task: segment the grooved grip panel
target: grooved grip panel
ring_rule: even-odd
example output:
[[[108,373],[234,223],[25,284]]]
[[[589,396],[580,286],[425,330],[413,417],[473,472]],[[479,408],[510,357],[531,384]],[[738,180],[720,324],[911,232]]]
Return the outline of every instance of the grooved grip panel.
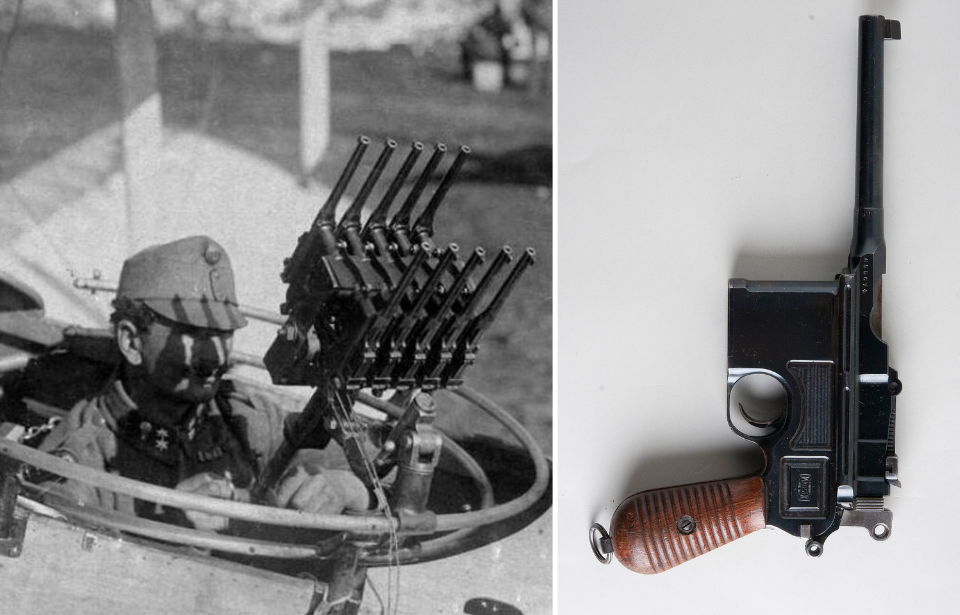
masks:
[[[646,574],[659,573],[766,526],[763,481],[758,475],[739,478],[700,483],[641,492],[626,499],[615,512],[611,524],[611,534],[615,556],[627,569]],[[677,522],[684,516],[690,516],[697,524],[691,534],[683,535],[678,528]]]
[[[833,400],[834,364],[830,361],[791,361],[786,365],[798,382],[801,392],[801,421],[797,432],[790,443],[792,449],[799,450],[831,450],[833,442],[834,405]]]

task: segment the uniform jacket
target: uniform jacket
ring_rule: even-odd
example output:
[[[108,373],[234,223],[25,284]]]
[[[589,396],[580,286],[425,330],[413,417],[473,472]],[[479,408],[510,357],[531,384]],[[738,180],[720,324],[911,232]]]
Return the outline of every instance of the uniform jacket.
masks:
[[[251,488],[259,472],[281,444],[286,422],[296,417],[254,387],[224,379],[214,400],[201,405],[181,425],[162,425],[143,418],[118,379],[112,378],[100,394],[77,403],[63,422],[50,435],[40,447],[48,452],[71,459],[81,464],[144,482],[172,488],[185,479],[206,472],[230,479],[238,490]],[[53,492],[82,504],[98,506],[147,518],[186,526],[190,526],[181,510],[143,501],[74,481],[49,485]],[[311,448],[322,448],[330,438],[322,436],[307,444]]]

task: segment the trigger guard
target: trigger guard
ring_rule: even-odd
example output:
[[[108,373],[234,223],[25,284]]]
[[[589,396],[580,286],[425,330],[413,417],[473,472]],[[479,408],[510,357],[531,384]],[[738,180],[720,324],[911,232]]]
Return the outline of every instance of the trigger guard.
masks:
[[[729,427],[739,436],[753,442],[759,442],[779,432],[785,425],[789,414],[790,400],[790,387],[784,377],[778,372],[762,368],[728,368],[727,389],[727,418]],[[769,431],[762,434],[748,434],[738,428],[734,421],[734,415],[731,406],[733,389],[742,377],[755,374],[762,374],[774,378],[783,388],[787,395],[786,406],[783,412],[771,421],[759,421],[749,416],[743,408],[739,403],[739,413],[746,423],[755,428]]]

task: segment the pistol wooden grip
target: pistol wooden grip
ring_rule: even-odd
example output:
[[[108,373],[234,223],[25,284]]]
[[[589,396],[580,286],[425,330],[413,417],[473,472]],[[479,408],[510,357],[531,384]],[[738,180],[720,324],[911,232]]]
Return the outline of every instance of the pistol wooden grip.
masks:
[[[659,573],[745,535],[765,527],[765,499],[762,479],[757,475],[739,478],[700,483],[641,492],[628,498],[619,506],[612,519],[610,533],[616,557],[627,569],[646,574]]]

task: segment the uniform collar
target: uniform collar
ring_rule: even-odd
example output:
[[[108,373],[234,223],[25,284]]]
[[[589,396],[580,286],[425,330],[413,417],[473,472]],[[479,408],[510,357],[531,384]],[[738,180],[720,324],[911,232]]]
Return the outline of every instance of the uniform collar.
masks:
[[[128,394],[119,378],[114,378],[108,385],[101,396],[103,414],[108,427],[123,440],[129,444],[164,463],[171,465],[178,461],[181,442],[191,442],[198,428],[210,414],[218,414],[214,404],[203,404],[187,415],[186,420],[179,426],[170,423],[154,421],[144,416],[138,406]]]
[[[179,425],[171,421],[157,420],[153,417],[147,417],[127,392],[120,378],[114,376],[108,384],[101,397],[107,416],[104,417],[115,432],[117,426],[125,422],[132,416],[138,421],[147,420],[153,424],[170,430],[187,429],[206,416],[216,412],[214,404],[208,403],[200,404],[192,411],[185,414],[183,419]]]
[[[138,406],[130,397],[127,393],[120,379],[115,377],[110,381],[101,397],[106,421],[113,431],[117,431],[117,426],[126,420],[131,413],[138,413]]]

